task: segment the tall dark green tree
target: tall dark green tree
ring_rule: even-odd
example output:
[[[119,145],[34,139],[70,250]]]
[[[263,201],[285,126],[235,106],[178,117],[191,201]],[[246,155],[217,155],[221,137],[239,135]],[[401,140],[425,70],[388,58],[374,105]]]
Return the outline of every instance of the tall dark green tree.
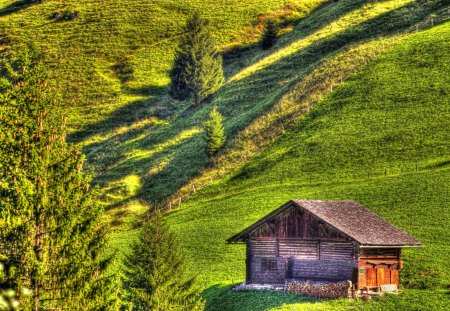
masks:
[[[170,73],[171,82],[170,89],[170,94],[174,99],[182,100],[193,98],[197,106],[202,100],[218,91],[224,82],[224,75],[222,65],[222,58],[216,46],[208,25],[208,21],[200,17],[200,14],[194,14],[192,18],[188,21],[176,52],[174,65]]]
[[[127,269],[126,274],[127,280],[126,282],[130,290],[135,310],[170,311],[195,311],[204,309],[204,303],[199,297],[199,292],[196,287],[195,282],[195,278],[187,278],[186,273],[185,259],[182,255],[175,233],[171,231],[167,224],[163,222],[161,212],[154,212],[144,226],[138,240],[132,248],[133,252],[127,259],[126,263]]]
[[[218,152],[223,146],[225,142],[226,138],[223,125],[223,118],[215,105],[209,113],[209,119],[205,122],[204,126],[205,134],[204,138],[207,143],[207,150],[209,155],[212,156]]]
[[[79,151],[66,142],[65,126],[66,120],[55,111],[56,101],[53,90],[47,84],[45,71],[30,48],[21,47],[19,54],[11,52],[4,54],[0,68],[1,73],[0,120],[1,127],[0,138],[0,254],[7,258],[6,266],[10,267],[5,283],[16,291],[24,310],[62,309],[73,310],[104,310],[115,309],[115,279],[105,273],[112,259],[104,256],[106,241],[106,229],[98,222],[103,209],[94,200],[94,192],[89,190],[89,179],[83,171],[84,157]],[[24,295],[22,288],[28,288],[32,295]]]
[[[275,23],[272,19],[268,19],[266,23],[262,39],[261,40],[261,47],[266,50],[270,49],[275,43],[277,38],[277,28]]]

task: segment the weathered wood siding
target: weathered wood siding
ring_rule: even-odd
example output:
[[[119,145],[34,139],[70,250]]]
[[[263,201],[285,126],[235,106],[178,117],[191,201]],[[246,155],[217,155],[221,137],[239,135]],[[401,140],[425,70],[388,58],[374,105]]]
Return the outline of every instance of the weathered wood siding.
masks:
[[[351,260],[356,259],[356,255],[354,251],[354,245],[349,242],[336,242],[320,241],[320,258],[317,259],[326,260]]]
[[[267,283],[279,284],[284,283],[286,278],[305,278],[329,280],[353,280],[354,270],[357,266],[355,258],[354,246],[352,242],[348,242],[313,239],[287,238],[263,237],[259,237],[248,240],[247,247],[247,283]]]
[[[351,242],[333,241],[329,240],[311,239],[287,238],[281,238],[266,237],[262,238],[254,238],[248,241],[249,255],[251,256],[264,257],[283,257],[288,258],[292,257],[300,259],[321,260],[351,260],[356,259],[356,254],[354,248],[354,244]]]
[[[318,244],[318,240],[312,240],[292,239],[282,238],[278,240],[279,244],[279,256],[285,257],[287,258],[292,257],[304,259],[318,259],[319,253]]]
[[[292,207],[284,214],[268,223],[264,224],[252,233],[252,237],[267,237],[290,238],[303,238],[326,239],[345,239],[345,236],[335,229],[322,221],[307,211]]]
[[[259,257],[276,257],[277,255],[277,240],[274,238],[268,238],[264,239],[258,238],[260,239],[254,239],[250,240],[248,244],[250,248],[250,256]]]
[[[344,280],[353,280],[354,271],[357,267],[357,260],[305,260],[292,258],[289,262],[288,278],[319,280],[341,281]]]
[[[286,258],[280,257],[253,257],[251,261],[250,268],[250,279],[248,283],[263,284],[284,284],[286,279],[287,269],[287,262]]]

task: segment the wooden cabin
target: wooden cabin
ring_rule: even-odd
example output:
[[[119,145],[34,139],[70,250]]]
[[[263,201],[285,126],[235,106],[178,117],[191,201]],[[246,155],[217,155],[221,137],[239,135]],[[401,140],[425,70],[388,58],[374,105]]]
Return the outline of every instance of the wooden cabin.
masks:
[[[226,241],[230,243],[247,243],[246,260],[246,283],[251,284],[283,284],[289,279],[328,281],[340,281],[349,280],[356,284],[356,289],[378,288],[382,285],[393,284],[398,287],[399,281],[398,271],[402,268],[401,249],[405,247],[420,247],[421,243],[355,201],[292,200],[285,204]]]

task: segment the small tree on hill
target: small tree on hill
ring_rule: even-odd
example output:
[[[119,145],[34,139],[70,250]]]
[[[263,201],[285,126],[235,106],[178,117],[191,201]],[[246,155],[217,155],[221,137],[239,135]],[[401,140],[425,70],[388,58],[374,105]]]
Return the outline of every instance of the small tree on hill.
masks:
[[[186,278],[186,270],[184,258],[180,253],[180,248],[176,236],[162,220],[162,216],[160,212],[154,212],[151,217],[144,226],[137,242],[133,246],[133,253],[127,258],[126,263],[127,268],[126,275],[128,280],[126,282],[130,290],[135,310],[172,311],[197,311],[204,309],[204,303],[199,297],[199,293],[195,286],[195,278]]]
[[[65,119],[54,112],[55,102],[52,90],[47,83],[44,69],[30,50],[22,46],[19,57],[12,52],[5,54],[0,67],[2,71],[0,105],[0,253],[5,259],[10,272],[2,279],[5,285],[15,290],[24,310],[58,309],[79,310],[107,310],[115,308],[114,282],[104,273],[112,259],[102,257],[105,246],[105,229],[98,221],[103,209],[93,200],[93,192],[89,190],[89,180],[83,172],[84,156],[65,141]],[[23,288],[28,288],[32,295],[25,295]]]
[[[269,19],[266,23],[263,36],[261,40],[261,45],[263,49],[267,50],[271,48],[275,43],[277,39],[277,28],[275,23],[273,20]]]
[[[212,156],[223,147],[226,139],[223,124],[223,118],[219,111],[218,111],[216,106],[214,106],[209,115],[209,119],[205,122],[204,126],[205,132],[205,139],[207,143],[207,149],[210,156]]]
[[[224,75],[222,65],[222,58],[217,49],[215,43],[208,26],[208,21],[200,17],[200,14],[194,14],[192,18],[188,21],[178,48],[175,57],[174,65],[170,73],[171,82],[170,89],[170,94],[174,99],[182,100],[193,98],[197,106],[202,100],[215,93],[222,85],[224,81]]]

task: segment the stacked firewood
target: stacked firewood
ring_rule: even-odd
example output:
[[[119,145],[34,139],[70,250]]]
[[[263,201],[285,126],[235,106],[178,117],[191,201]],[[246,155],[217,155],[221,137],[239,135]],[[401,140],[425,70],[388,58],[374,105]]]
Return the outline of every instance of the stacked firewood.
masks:
[[[286,283],[285,290],[291,292],[303,295],[319,298],[346,298],[350,296],[352,285],[351,281],[333,282],[323,282],[301,281],[289,281]]]

